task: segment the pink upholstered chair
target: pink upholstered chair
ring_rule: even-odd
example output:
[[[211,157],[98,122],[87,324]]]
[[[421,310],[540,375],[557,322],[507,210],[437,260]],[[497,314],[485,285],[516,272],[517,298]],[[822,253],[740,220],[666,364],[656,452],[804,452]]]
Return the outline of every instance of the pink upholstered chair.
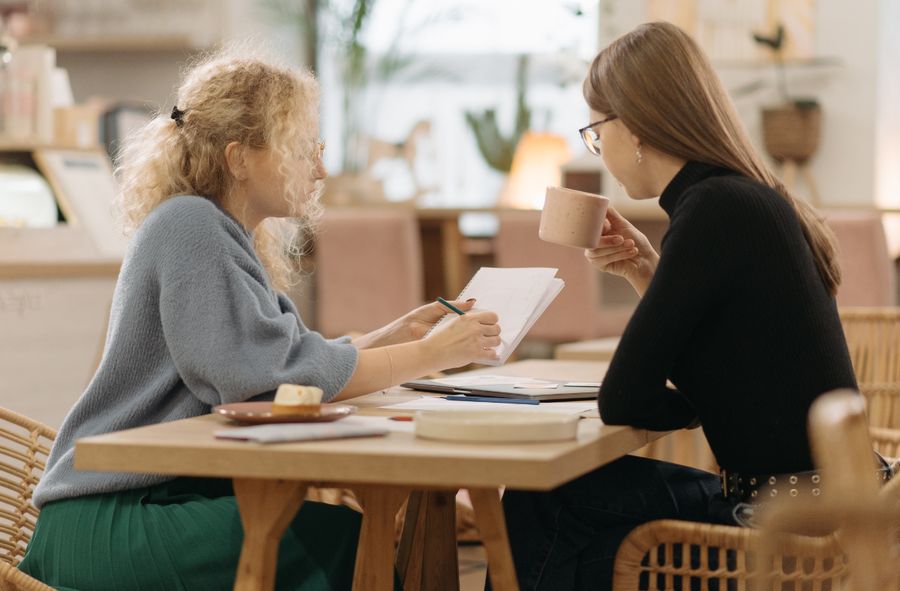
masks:
[[[414,212],[406,209],[339,208],[326,211],[316,241],[315,257],[316,309],[316,329],[331,338],[355,331],[366,332],[382,326],[422,303],[423,299],[423,281],[422,258],[418,225]]]
[[[495,264],[500,267],[551,267],[560,269],[556,275],[565,281],[565,288],[529,332],[528,339],[552,342],[566,342],[608,336],[620,335],[633,311],[632,306],[603,307],[601,303],[599,273],[590,266],[580,249],[554,245],[540,240],[538,234],[541,211],[504,211],[499,214],[499,227],[495,243]]]
[[[838,239],[840,251],[839,258],[843,273],[843,280],[838,292],[837,298],[840,306],[894,306],[896,297],[895,270],[889,254],[881,215],[877,212],[836,211],[825,211],[826,220]]]

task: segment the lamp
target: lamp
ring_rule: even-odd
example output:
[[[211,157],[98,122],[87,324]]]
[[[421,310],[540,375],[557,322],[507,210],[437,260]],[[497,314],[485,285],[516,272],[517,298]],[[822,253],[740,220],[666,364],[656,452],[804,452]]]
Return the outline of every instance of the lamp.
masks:
[[[521,138],[516,148],[508,178],[498,201],[498,207],[526,209],[542,209],[546,186],[559,186],[561,177],[561,166],[570,159],[570,153],[565,139],[558,135],[547,133],[526,132]]]

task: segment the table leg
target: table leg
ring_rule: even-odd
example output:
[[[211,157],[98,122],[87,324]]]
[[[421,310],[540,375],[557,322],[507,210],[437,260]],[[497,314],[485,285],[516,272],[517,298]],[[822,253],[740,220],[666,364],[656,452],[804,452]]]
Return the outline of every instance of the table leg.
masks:
[[[463,237],[460,231],[458,218],[443,220],[441,224],[441,232],[444,273],[444,280],[447,292],[456,296],[465,286],[468,280],[467,273],[467,259],[462,250]]]
[[[397,568],[403,581],[404,591],[459,591],[459,571],[456,538],[456,490],[445,491],[414,491],[409,497],[403,531],[398,549]]]
[[[821,202],[820,197],[815,179],[812,174],[808,161],[800,167],[800,171],[808,187],[811,202],[813,206],[817,207],[821,206]]]
[[[785,187],[789,190],[795,190],[796,179],[798,170],[798,162],[788,159],[782,163],[782,176]]]
[[[512,558],[504,516],[500,500],[500,494],[498,489],[469,489],[469,494],[474,508],[476,524],[482,539],[488,560],[489,574],[492,586],[495,591],[518,591],[518,585]]]
[[[394,578],[394,549],[396,516],[403,502],[409,493],[408,489],[393,487],[371,487],[354,488],[363,511],[363,518],[354,572],[353,589],[357,591],[392,591]]]
[[[286,528],[297,513],[303,501],[307,488],[306,484],[296,481],[253,479],[236,479],[234,481],[234,488],[244,532],[243,542],[234,591],[270,591],[274,589],[278,548]]]

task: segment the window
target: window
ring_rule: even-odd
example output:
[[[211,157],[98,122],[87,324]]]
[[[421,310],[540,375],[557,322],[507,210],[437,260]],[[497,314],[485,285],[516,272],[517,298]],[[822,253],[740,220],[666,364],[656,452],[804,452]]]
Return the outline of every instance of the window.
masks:
[[[599,7],[595,1],[497,0],[487,3],[461,3],[448,0],[377,0],[362,41],[370,49],[369,67],[395,52],[412,61],[386,80],[367,83],[359,111],[360,129],[369,139],[362,144],[374,149],[368,154],[379,159],[368,171],[382,179],[387,197],[393,201],[416,197],[419,205],[438,207],[489,207],[495,203],[505,177],[487,165],[465,120],[465,112],[495,109],[501,133],[510,135],[516,111],[515,79],[519,55],[529,56],[526,102],[531,111],[531,129],[554,132],[565,137],[574,155],[583,151],[577,132],[589,116],[581,94],[581,83],[596,49]],[[340,148],[344,115],[341,108],[342,89],[337,51],[326,47],[320,57],[320,75],[323,86],[323,132],[330,145]],[[333,172],[339,172],[343,154],[330,149],[326,163]]]

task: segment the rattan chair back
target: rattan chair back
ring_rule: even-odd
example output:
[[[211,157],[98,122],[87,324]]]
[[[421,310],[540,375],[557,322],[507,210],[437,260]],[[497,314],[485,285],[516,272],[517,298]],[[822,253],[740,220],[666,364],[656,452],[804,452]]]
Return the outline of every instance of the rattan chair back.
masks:
[[[852,390],[840,390],[820,396],[811,407],[809,417],[809,432],[814,461],[822,475],[822,494],[823,508],[833,504],[835,511],[823,511],[823,515],[841,515],[840,507],[846,507],[850,511],[878,508],[882,501],[882,482],[876,473],[864,398]],[[838,518],[839,537],[849,559],[849,589],[856,591],[879,591],[896,588],[899,571],[896,565],[897,537],[896,524],[888,511],[875,511],[869,518],[855,517]]]
[[[619,548],[614,565],[613,591],[657,591],[711,589],[742,591],[761,588],[754,579],[761,532],[753,529],[670,520],[660,520],[645,524],[632,531]],[[843,551],[835,534],[818,537],[787,534],[778,537],[774,548],[777,559],[771,563],[765,589],[781,591],[806,589],[818,591],[825,589],[837,590],[848,572]]]
[[[867,552],[843,552],[848,540],[857,540],[859,533],[851,527],[822,535],[802,535],[798,533],[780,533],[766,536],[759,530],[728,526],[667,520],[646,523],[632,531],[620,546],[615,561],[613,591],[714,589],[744,591],[750,589],[836,591],[852,581],[851,567],[865,572],[873,558],[883,557],[891,546],[888,541]],[[865,502],[879,497],[879,486],[876,480],[863,400],[856,392],[844,392],[830,405],[827,396],[811,429],[817,435],[817,464],[840,476],[824,477],[830,486],[825,494],[839,498],[846,496]],[[884,387],[874,387],[867,392],[878,410],[875,415],[876,420],[887,423],[892,414],[893,391]],[[885,445],[900,446],[900,435],[883,428]],[[802,523],[794,532],[823,531],[818,523]],[[757,563],[764,555],[766,567],[761,569]]]
[[[47,426],[4,408],[0,407],[0,591],[46,591],[52,589],[19,571],[16,567],[21,560],[33,533],[38,512],[31,502],[33,492],[43,473],[52,444],[56,436],[56,431]]]
[[[839,310],[840,316],[855,372],[860,385],[878,384],[891,385],[900,385],[900,307],[889,308],[843,308]]]

